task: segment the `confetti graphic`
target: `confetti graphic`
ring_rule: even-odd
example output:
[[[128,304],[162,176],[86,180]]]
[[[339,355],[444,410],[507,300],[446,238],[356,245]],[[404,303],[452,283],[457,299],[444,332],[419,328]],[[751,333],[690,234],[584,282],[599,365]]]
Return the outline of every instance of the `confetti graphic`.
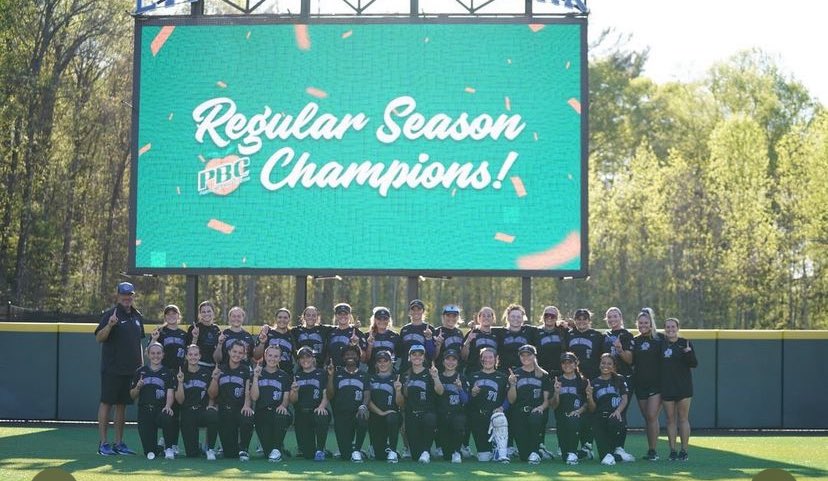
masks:
[[[495,234],[494,239],[501,242],[508,243],[513,243],[515,239],[515,236],[504,233],[499,232]]]
[[[206,226],[209,228],[215,230],[224,234],[231,234],[235,229],[235,227],[231,225],[216,219],[211,219]]]
[[[306,89],[306,93],[314,97],[322,99],[322,98],[326,98],[328,96],[327,92],[324,91],[315,87],[309,87],[307,88]]]
[[[310,35],[308,29],[308,25],[298,24],[294,26],[294,27],[296,41],[298,49],[306,51],[311,49],[311,42]]]
[[[510,179],[518,197],[526,197],[527,193],[526,189],[522,180],[519,176],[512,176]]]
[[[579,114],[581,114],[581,106],[580,102],[576,99],[575,98],[571,98],[568,100],[568,104]]]
[[[167,41],[173,32],[175,28],[174,26],[164,26],[155,37],[152,42],[150,47],[152,56],[156,56],[161,49]]]
[[[152,145],[150,142],[139,149],[138,153],[139,157],[146,153],[147,152],[151,149]]]

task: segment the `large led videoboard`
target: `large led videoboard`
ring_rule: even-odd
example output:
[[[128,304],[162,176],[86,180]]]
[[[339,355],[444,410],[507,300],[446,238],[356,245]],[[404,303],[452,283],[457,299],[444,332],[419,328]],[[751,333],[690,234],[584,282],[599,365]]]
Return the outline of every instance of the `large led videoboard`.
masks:
[[[322,22],[304,25],[268,20],[160,18],[136,21],[130,236],[130,271],[137,273],[225,273],[570,276],[587,275],[586,157],[587,153],[586,19],[549,19],[535,25],[507,20]]]

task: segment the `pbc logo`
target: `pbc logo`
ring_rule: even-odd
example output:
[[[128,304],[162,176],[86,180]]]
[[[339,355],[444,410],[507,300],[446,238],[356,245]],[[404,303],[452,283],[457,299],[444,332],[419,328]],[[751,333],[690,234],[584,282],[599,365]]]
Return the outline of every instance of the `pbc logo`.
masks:
[[[234,155],[229,155],[225,157],[213,159],[206,163],[205,168],[198,173],[198,192],[203,195],[209,193],[224,196],[228,195],[233,192],[244,182],[250,180],[250,173],[249,171],[250,161],[249,157],[241,157]]]

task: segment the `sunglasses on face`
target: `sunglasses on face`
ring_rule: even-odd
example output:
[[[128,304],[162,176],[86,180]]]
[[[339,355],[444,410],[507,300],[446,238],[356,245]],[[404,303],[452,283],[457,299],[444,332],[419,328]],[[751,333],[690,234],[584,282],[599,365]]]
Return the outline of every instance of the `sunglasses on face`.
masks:
[[[544,313],[543,315],[544,319],[557,319],[558,317],[558,315],[554,313]]]

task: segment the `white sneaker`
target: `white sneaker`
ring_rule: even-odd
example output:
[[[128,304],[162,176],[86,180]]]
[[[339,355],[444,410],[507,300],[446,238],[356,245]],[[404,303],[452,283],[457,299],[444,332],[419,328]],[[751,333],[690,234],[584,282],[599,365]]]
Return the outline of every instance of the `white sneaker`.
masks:
[[[154,460],[155,458],[156,457],[154,452],[148,452],[146,456],[148,460]]]
[[[546,448],[544,444],[540,444],[539,447],[538,452],[540,456],[544,459],[554,459],[554,457],[553,453]]]
[[[419,458],[418,462],[425,464],[431,463],[430,462],[430,455],[428,451],[423,451],[423,452]]]
[[[483,462],[488,462],[492,460],[493,456],[492,452],[478,452],[477,455],[478,461]]]
[[[625,462],[631,462],[635,461],[635,457],[624,450],[623,447],[617,447],[614,452],[614,454],[618,455],[624,463]]]
[[[401,457],[405,459],[410,459],[411,457],[410,451],[407,447],[403,447],[403,448],[401,451]]]
[[[609,453],[602,459],[601,464],[604,465],[615,465],[616,463],[614,456],[610,453]]]
[[[167,448],[164,450],[165,458],[165,459],[170,460],[175,459],[175,455],[172,449],[173,448]]]
[[[362,455],[360,451],[353,451],[351,457],[351,461],[355,463],[362,463],[363,459]]]
[[[206,459],[209,461],[215,461],[216,459],[216,454],[214,450],[212,449],[207,449],[205,453],[206,455]]]
[[[451,459],[451,463],[457,464],[462,463],[462,455],[458,452],[454,452],[452,455]]]
[[[531,452],[528,458],[528,463],[533,465],[540,464],[541,460],[541,458],[539,454],[535,452]]]
[[[395,464],[398,462],[398,457],[397,453],[389,448],[387,448],[386,451],[386,458],[388,463]]]
[[[579,462],[578,457],[575,453],[569,452],[571,453],[567,453],[566,460],[566,464],[569,465],[577,465]]]
[[[392,464],[397,464],[398,459],[397,454],[394,450],[390,448],[386,448],[385,451],[385,460]]]
[[[282,457],[281,453],[278,449],[274,448],[270,453],[268,457],[268,461],[271,462],[277,462],[281,461]]]
[[[249,461],[249,454],[245,451],[240,451],[239,454],[239,459],[241,462],[245,462]]]
[[[469,447],[464,445],[465,446],[461,446],[460,451],[461,456],[464,458],[471,458],[472,454]]]

